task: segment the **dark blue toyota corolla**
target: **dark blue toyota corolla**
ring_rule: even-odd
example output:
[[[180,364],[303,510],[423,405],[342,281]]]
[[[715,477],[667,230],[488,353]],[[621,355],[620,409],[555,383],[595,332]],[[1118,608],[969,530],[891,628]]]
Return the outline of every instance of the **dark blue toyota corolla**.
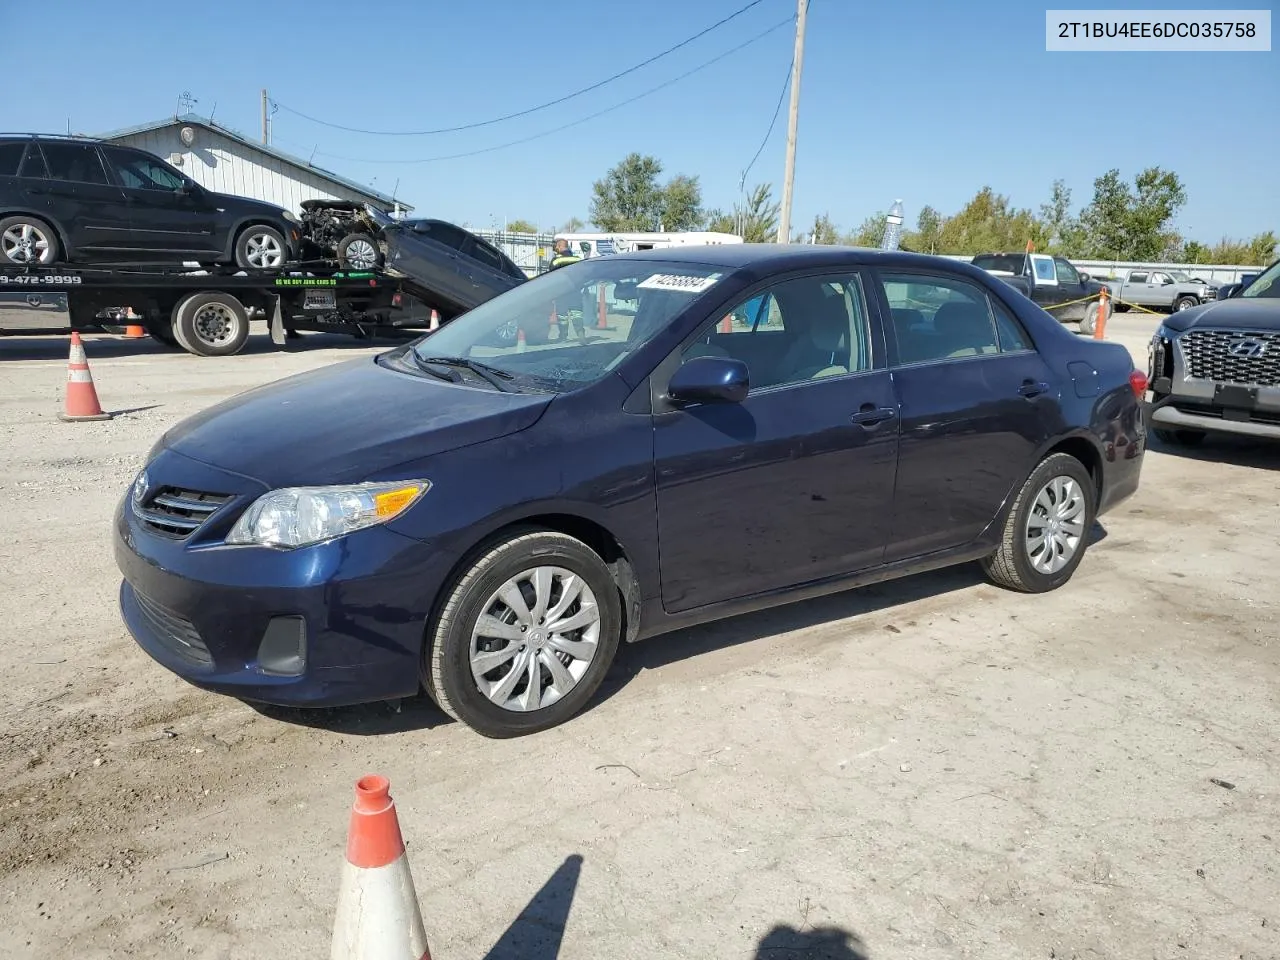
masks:
[[[590,700],[621,643],[708,620],[942,566],[979,559],[992,581],[1017,591],[1042,592],[1064,585],[1084,557],[1094,518],[1136,491],[1146,442],[1138,401],[1146,382],[1121,345],[1081,339],[999,280],[965,263],[915,255],[829,247],[726,245],[589,259],[522,284],[409,345],[269,384],[210,408],[166,433],[120,505],[114,526],[123,618],[150,656],[196,685],[253,701],[291,705],[338,705],[428,693],[446,711],[488,737],[525,734],[566,721]]]

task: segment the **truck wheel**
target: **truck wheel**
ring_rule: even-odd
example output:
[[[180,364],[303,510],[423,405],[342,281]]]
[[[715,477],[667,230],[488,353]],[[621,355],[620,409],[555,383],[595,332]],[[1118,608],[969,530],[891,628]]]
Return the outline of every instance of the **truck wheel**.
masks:
[[[276,269],[284,265],[287,259],[286,247],[284,237],[277,229],[261,224],[254,224],[244,229],[237,239],[235,247],[235,260],[238,268],[259,270]]]
[[[336,251],[339,264],[343,269],[362,271],[378,269],[382,265],[383,256],[376,239],[369,234],[361,233],[355,233],[344,236],[337,246]]]
[[[1099,308],[1098,304],[1091,304],[1086,310],[1084,317],[1080,320],[1079,327],[1080,333],[1089,335],[1094,334]]]
[[[55,264],[59,260],[60,248],[56,233],[49,225],[34,217],[20,215],[0,219],[0,263],[22,266]]]
[[[1186,310],[1199,305],[1199,299],[1191,295],[1185,295],[1178,298],[1174,303],[1173,308],[1175,312]]]
[[[145,327],[149,335],[154,339],[170,348],[182,348],[174,332],[173,319],[159,319],[147,323]]]
[[[1206,437],[1206,433],[1202,431],[1188,430],[1175,430],[1155,429],[1154,434],[1163,443],[1169,446],[1183,446],[1187,447],[1196,446],[1203,442]]]
[[[229,294],[218,292],[205,292],[191,295],[180,302],[174,311],[173,332],[178,344],[191,353],[200,356],[229,356],[238,353],[244,346],[249,334],[249,321],[247,312],[241,303]]]

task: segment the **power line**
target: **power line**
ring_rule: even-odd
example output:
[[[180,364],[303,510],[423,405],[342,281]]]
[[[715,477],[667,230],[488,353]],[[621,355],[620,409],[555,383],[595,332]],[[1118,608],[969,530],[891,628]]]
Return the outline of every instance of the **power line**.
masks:
[[[633,66],[584,88],[545,103],[517,112],[487,120],[449,127],[416,131],[393,131],[364,129],[345,126],[316,118],[276,101],[278,108],[311,122],[342,131],[367,135],[390,136],[422,136],[470,130],[525,116],[563,103],[604,86],[655,62],[682,48],[740,16],[765,0],[752,0],[743,7],[683,41]]]
[[[419,159],[378,159],[353,157],[314,151],[313,155],[355,163],[384,164],[418,164],[466,158],[517,146],[561,132],[620,109],[683,80],[748,47],[794,22],[795,16],[790,16],[748,40],[717,56],[685,72],[639,94],[579,119],[548,130],[512,141],[476,150]]]
[[[789,87],[794,63],[794,57],[788,65],[784,81],[775,110],[767,131],[758,149],[742,173],[741,178],[743,184],[752,167],[768,142],[774,128]]]

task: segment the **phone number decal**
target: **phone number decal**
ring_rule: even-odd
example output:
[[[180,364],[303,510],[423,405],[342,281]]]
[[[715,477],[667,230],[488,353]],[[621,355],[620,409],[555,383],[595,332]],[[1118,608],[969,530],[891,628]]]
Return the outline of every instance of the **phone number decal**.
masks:
[[[70,275],[56,275],[34,276],[23,275],[11,276],[0,274],[0,285],[24,285],[28,286],[41,285],[81,284],[83,280],[80,276]]]

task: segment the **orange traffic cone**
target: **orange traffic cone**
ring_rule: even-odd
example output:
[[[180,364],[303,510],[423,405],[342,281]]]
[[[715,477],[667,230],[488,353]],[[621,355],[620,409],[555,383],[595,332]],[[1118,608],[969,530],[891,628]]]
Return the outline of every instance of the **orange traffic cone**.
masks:
[[[384,776],[370,775],[357,780],[331,950],[331,960],[431,960],[422,918],[388,781]]]
[[[128,323],[126,327],[125,337],[130,339],[145,338],[147,334],[144,328],[140,324],[134,323]],[[133,321],[141,318],[133,312],[132,307],[126,307],[126,320]]]
[[[430,320],[429,331],[434,331],[438,329],[440,325],[438,311],[434,307],[431,311]]]
[[[523,326],[518,326],[517,333],[517,340],[516,342],[517,352],[523,352],[526,348],[526,336]]]
[[[64,412],[59,415],[59,419],[69,422],[112,419],[112,414],[104,412],[99,401],[83,344],[78,333],[73,331],[71,335],[71,344],[68,368],[66,393],[64,401]]]
[[[597,329],[608,329],[607,318],[607,309],[605,287],[603,283],[598,284],[597,305]]]

